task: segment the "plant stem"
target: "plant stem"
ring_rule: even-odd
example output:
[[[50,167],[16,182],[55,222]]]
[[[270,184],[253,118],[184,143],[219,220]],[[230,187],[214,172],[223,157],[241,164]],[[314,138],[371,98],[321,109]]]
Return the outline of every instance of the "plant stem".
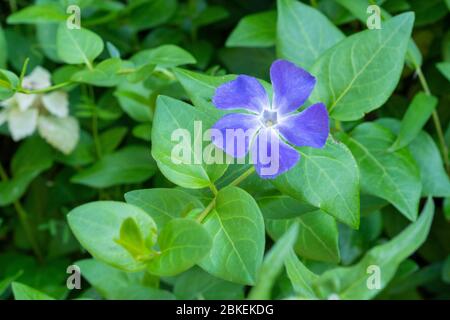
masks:
[[[98,120],[97,107],[95,104],[95,98],[93,88],[89,85],[88,90],[89,94],[92,105],[92,133],[94,141],[96,154],[98,159],[102,159],[102,153],[101,144],[99,139],[98,128]]]
[[[36,239],[32,228],[29,221],[27,213],[18,200],[16,200],[13,204],[16,211],[27,236],[29,242],[35,254],[39,261],[43,261],[43,257],[39,247],[37,239]],[[9,178],[2,164],[0,162],[0,174],[1,180],[5,182],[9,180]]]
[[[252,166],[240,176],[230,183],[230,186],[236,186],[238,185],[247,178],[255,172],[255,170],[254,166]]]
[[[441,151],[446,169],[447,173],[450,173],[449,151],[445,139],[442,127],[439,118],[437,111],[433,109],[432,116],[433,120],[439,140]],[[421,84],[424,90],[427,95],[432,95],[427,82],[420,67],[417,67],[416,70],[418,76]]]
[[[21,73],[20,76],[18,85],[18,89],[22,89],[22,86],[23,80],[26,74],[26,72],[28,68],[29,60],[31,59],[27,58],[26,59],[22,67]]]
[[[196,219],[200,224],[204,219],[214,207],[215,205],[216,199],[214,198],[208,205],[200,214]]]
[[[45,93],[62,88],[63,87],[73,84],[72,82],[64,82],[62,83],[48,87],[43,89],[33,90],[29,90],[22,88],[17,88],[17,92],[28,94],[38,94]]]
[[[218,191],[218,190],[214,183],[211,183],[210,186],[209,186],[215,197],[216,195],[217,197]]]

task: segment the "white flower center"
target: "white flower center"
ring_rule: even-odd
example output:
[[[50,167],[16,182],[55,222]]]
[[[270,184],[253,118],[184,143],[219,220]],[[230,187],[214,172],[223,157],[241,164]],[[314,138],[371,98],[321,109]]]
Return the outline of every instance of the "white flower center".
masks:
[[[262,123],[267,127],[271,127],[277,124],[278,122],[278,116],[276,111],[268,110],[267,109],[263,111],[261,118]]]

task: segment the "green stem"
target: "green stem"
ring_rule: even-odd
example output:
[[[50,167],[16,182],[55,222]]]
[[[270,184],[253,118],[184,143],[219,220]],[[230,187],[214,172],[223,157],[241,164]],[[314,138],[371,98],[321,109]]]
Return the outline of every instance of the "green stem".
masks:
[[[214,183],[211,183],[210,186],[209,186],[215,197],[216,195],[217,197],[218,191],[218,190]]]
[[[12,13],[16,12],[17,10],[17,5],[16,0],[9,0],[10,9]]]
[[[438,137],[442,154],[447,172],[450,173],[450,169],[449,152],[448,147],[446,143],[445,138],[438,114],[436,110],[433,110],[432,116]],[[427,82],[420,67],[417,67],[416,71],[419,78],[421,84],[424,90],[427,95],[432,95]]]
[[[22,85],[24,77],[25,77],[29,62],[30,59],[28,58],[27,57],[22,67],[21,73],[20,76],[18,85],[18,89],[22,89]]]
[[[35,254],[39,261],[43,261],[43,256],[40,250],[39,245],[29,221],[27,213],[18,200],[16,200],[13,204],[16,211],[27,236],[29,242]],[[1,180],[5,182],[9,180],[9,178],[2,164],[0,162],[0,174]]]
[[[214,198],[208,205],[200,214],[196,219],[200,224],[204,219],[214,207],[215,205],[216,199]]]
[[[102,151],[98,130],[98,120],[97,107],[95,104],[95,98],[93,89],[90,85],[88,88],[91,102],[92,104],[92,125],[91,123],[92,129],[92,133],[94,141],[95,149],[98,160],[102,158]]]
[[[38,94],[45,93],[62,88],[63,87],[73,84],[72,82],[64,82],[62,83],[48,87],[43,89],[33,90],[29,90],[22,88],[17,88],[17,92],[21,93],[30,94]]]
[[[255,170],[254,166],[250,166],[252,167],[250,168],[246,171],[240,176],[230,183],[230,186],[236,186],[238,185],[247,178],[255,172]]]

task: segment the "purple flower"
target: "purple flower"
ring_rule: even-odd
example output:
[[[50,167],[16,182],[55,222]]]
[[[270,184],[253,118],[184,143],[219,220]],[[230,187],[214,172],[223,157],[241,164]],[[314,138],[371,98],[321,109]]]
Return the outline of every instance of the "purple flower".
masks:
[[[268,95],[261,83],[255,78],[241,74],[234,80],[226,83],[218,87],[213,98],[214,105],[220,109],[243,109],[247,113],[231,113],[224,116],[212,127],[220,132],[221,138],[212,137],[213,143],[228,154],[236,158],[244,158],[250,150],[251,160],[255,165],[257,173],[263,178],[274,178],[292,168],[300,160],[300,154],[291,145],[299,147],[305,146],[317,148],[323,148],[329,134],[329,119],[327,109],[323,103],[317,103],[300,112],[295,112],[308,98],[314,87],[316,80],[312,75],[290,62],[283,60],[277,60],[271,65],[270,74],[273,90],[273,98],[271,104]]]

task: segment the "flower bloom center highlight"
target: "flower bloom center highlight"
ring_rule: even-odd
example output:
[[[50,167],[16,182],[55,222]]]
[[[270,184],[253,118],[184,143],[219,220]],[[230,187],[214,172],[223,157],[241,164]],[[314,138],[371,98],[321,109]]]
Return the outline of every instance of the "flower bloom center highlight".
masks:
[[[278,122],[278,116],[277,111],[269,110],[268,110],[267,109],[263,111],[261,118],[262,122],[264,126],[269,127],[275,126]]]

